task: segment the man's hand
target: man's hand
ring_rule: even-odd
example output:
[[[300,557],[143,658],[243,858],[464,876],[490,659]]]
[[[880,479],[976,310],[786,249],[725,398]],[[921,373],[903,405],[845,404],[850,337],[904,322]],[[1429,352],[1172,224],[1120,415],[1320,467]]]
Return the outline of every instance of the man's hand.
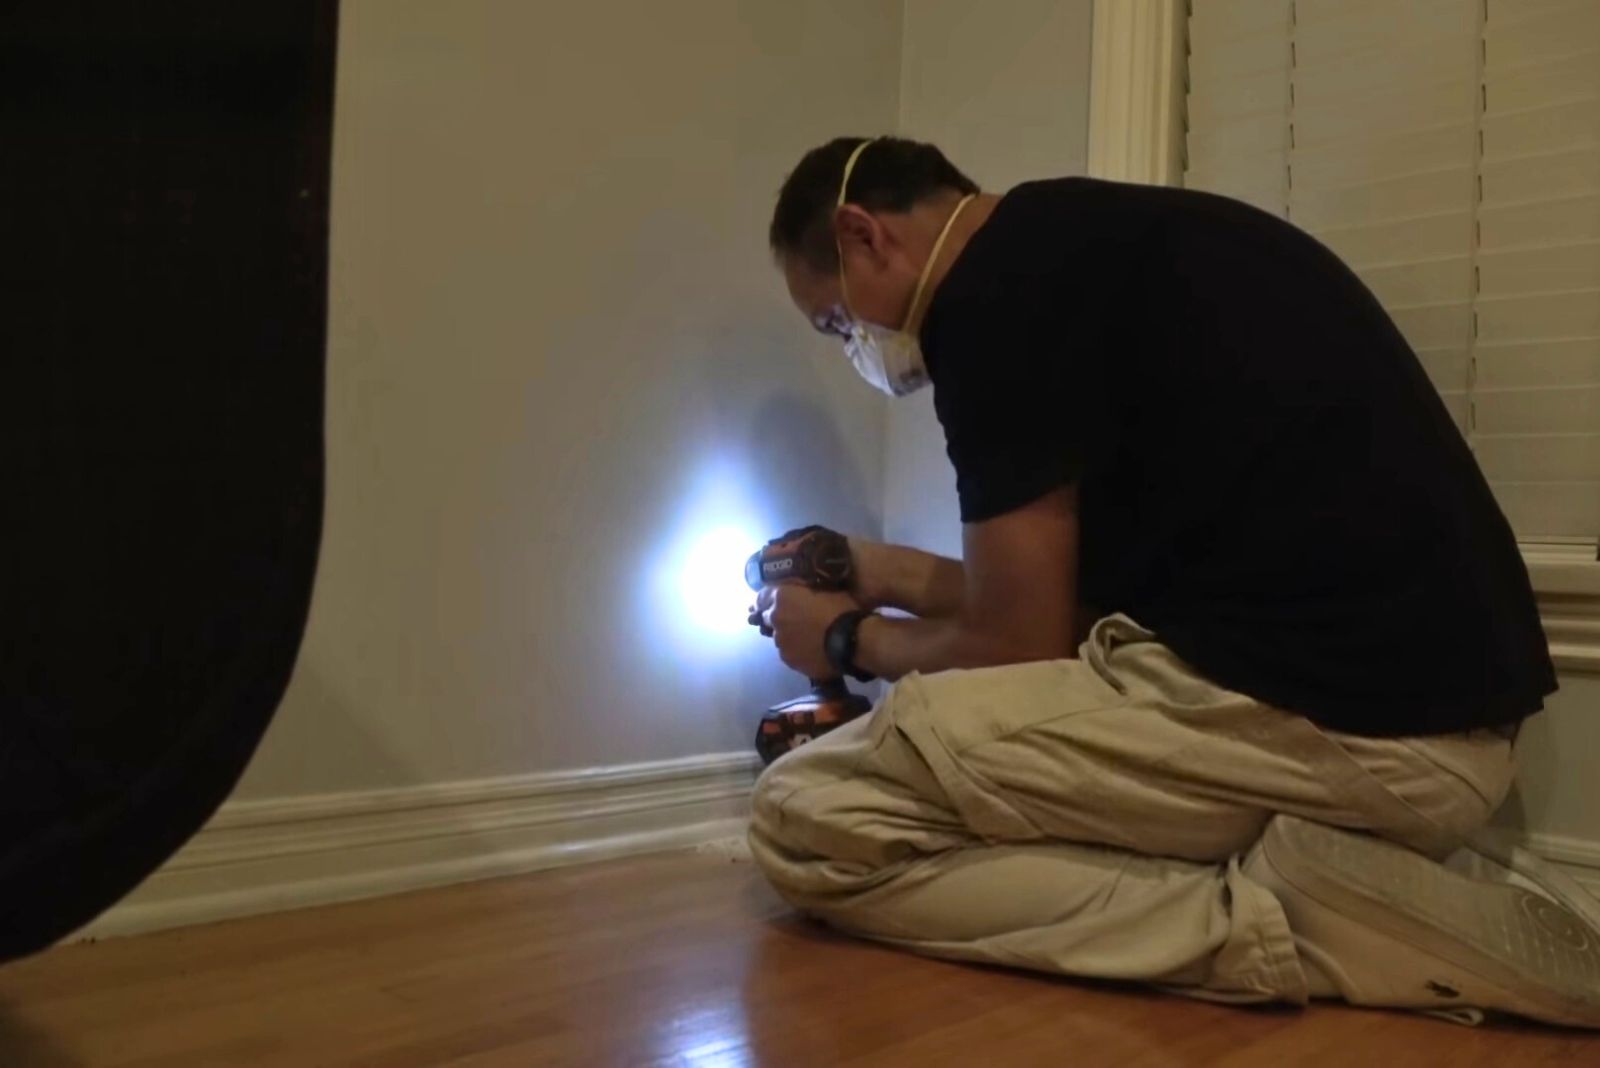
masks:
[[[799,585],[788,585],[761,590],[756,606],[764,627],[770,630],[780,657],[786,665],[812,679],[826,679],[836,675],[828,661],[824,649],[824,636],[827,629],[841,614],[861,608],[860,603],[848,593],[812,590]]]

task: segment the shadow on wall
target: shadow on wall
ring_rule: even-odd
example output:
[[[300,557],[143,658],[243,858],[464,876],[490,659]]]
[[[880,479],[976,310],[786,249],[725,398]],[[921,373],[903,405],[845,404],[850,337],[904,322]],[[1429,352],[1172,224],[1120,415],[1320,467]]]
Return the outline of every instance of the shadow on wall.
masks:
[[[425,778],[382,745],[379,724],[367,724],[362,715],[362,702],[350,698],[345,691],[353,688],[352,680],[341,680],[318,663],[316,646],[308,641],[282,704],[294,714],[276,716],[232,801],[305,794],[308,784],[336,782],[349,790],[410,785]],[[426,661],[419,657],[398,665],[401,670],[422,671]],[[316,605],[314,601],[311,635],[316,634]]]
[[[1548,710],[1524,721],[1515,746],[1518,772],[1508,795],[1491,820],[1494,826],[1514,831],[1520,836],[1526,836],[1532,829],[1547,826],[1547,812],[1541,811],[1540,799],[1535,795],[1530,811],[1529,794],[1524,788],[1523,783],[1547,784],[1556,780],[1560,772],[1557,766],[1548,728],[1549,714]]]
[[[779,528],[756,533],[773,538],[787,529],[817,522],[850,534],[882,536],[882,462],[886,416],[886,400],[856,378],[836,344],[821,342],[782,295],[782,279],[773,269],[770,294],[757,306],[730,311],[700,327],[706,339],[696,375],[697,393],[708,400],[704,413],[716,423],[722,445],[739,453],[739,465],[764,516]]]
[[[882,513],[874,491],[876,483],[853,457],[838,423],[839,415],[808,398],[781,391],[762,400],[750,418],[744,446],[748,470],[765,502],[768,515],[782,528],[759,533],[762,538],[775,537],[787,529],[816,523],[849,533],[875,537],[881,533]],[[808,687],[800,675],[783,668],[769,642],[762,640],[762,653],[738,658],[735,679],[728,680],[742,731],[752,739],[761,714],[772,704],[796,696]]]
[[[817,523],[851,534],[878,536],[882,522],[881,507],[866,476],[853,459],[837,426],[837,416],[813,401],[796,395],[779,393],[761,404],[752,418],[746,444],[750,471],[768,497],[772,511],[788,528]],[[775,530],[764,536],[771,537],[783,532]]]
[[[289,796],[300,800],[323,795],[307,791],[305,784],[342,783],[332,803],[342,799],[339,795],[376,790],[400,790],[438,782],[384,743],[383,723],[370,722],[362,714],[364,706],[351,698],[347,690],[364,684],[336,678],[318,666],[314,655],[302,660],[294,676],[286,703],[291,702],[296,714],[278,717],[263,743],[260,753],[230,802],[273,802]],[[419,826],[412,837],[409,827],[363,844],[380,851],[386,845],[427,838],[429,863],[442,864],[492,855],[503,850],[503,843],[483,829],[468,827],[458,819],[444,836],[429,826]],[[341,836],[313,835],[284,843],[284,851],[307,857],[331,851],[347,854],[355,847]],[[462,723],[442,716],[431,722],[430,745],[447,749]],[[290,811],[277,827],[305,826],[315,833],[319,813],[302,814]],[[394,811],[408,804],[400,802],[373,811]],[[160,897],[161,887],[152,885],[153,897]],[[130,899],[136,903],[142,899],[137,889]],[[341,870],[336,859],[329,870]],[[415,671],[429,670],[424,662]]]
[[[663,517],[657,530],[648,532],[665,588],[649,590],[639,619],[618,623],[617,647],[661,651],[662,661],[651,668],[678,701],[672,710],[651,720],[633,740],[641,755],[746,749],[762,710],[800,694],[806,683],[780,662],[771,644],[745,622],[755,595],[742,580],[745,557],[765,540],[810,523],[875,538],[882,533],[881,477],[884,400],[856,378],[836,348],[820,342],[781,296],[782,280],[774,273],[755,298],[699,304],[668,335],[688,337],[663,391],[650,399],[668,406],[680,439],[660,465],[666,477],[645,481],[650,498],[635,510]],[[661,617],[669,617],[673,641],[661,643]]]

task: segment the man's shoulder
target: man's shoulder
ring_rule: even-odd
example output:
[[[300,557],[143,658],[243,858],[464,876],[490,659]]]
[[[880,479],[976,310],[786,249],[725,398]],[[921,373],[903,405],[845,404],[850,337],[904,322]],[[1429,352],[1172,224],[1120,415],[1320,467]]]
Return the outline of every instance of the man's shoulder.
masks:
[[[1078,175],[1071,175],[1025,181],[1014,186],[1003,195],[1001,202],[1036,210],[1064,209],[1069,210],[1097,209],[1125,210],[1131,212],[1168,210],[1186,205],[1227,199],[1209,193],[1183,188],[1123,182]]]
[[[996,229],[1014,232],[1033,232],[1056,223],[1065,223],[1076,233],[1095,228],[1108,212],[1137,209],[1137,204],[1145,199],[1139,191],[1139,187],[1080,176],[1066,176],[1026,181],[1014,186],[1003,194],[992,221],[999,224]]]
[[[1112,266],[1149,235],[1197,207],[1196,198],[1219,199],[1187,190],[1125,183],[1080,176],[1069,176],[1023,182],[1004,193],[985,230],[990,231],[979,244],[985,257],[1023,255],[1023,269],[1031,273],[1038,265],[1028,263],[1027,250],[1071,272],[1074,266],[1096,271],[1095,265]]]
[[[928,322],[934,335],[971,326],[993,331],[998,313],[1032,320],[1044,315],[1059,329],[1058,312],[1075,301],[1086,315],[1121,278],[1161,216],[1161,198],[1148,196],[1149,188],[1076,176],[1027,181],[1009,189],[951,267],[930,307]]]
[[[1078,232],[1087,234],[1120,233],[1159,221],[1162,225],[1201,232],[1252,232],[1302,240],[1305,234],[1282,218],[1238,199],[1204,190],[1113,181],[1082,176],[1069,176],[1022,182],[1005,193],[1000,201],[1010,222],[1029,226],[1052,216],[1070,222]]]

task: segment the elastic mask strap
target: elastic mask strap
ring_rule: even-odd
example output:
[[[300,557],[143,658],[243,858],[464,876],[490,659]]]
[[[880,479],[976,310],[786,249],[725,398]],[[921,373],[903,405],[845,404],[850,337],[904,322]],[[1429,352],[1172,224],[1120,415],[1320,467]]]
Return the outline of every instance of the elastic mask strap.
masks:
[[[945,223],[935,242],[931,253],[920,274],[906,318],[901,332],[910,332],[915,322],[927,282],[944,244],[956,220],[964,209],[974,198],[975,194],[966,194],[958,204]]]
[[[870,145],[876,142],[879,138],[872,138],[859,143],[848,158],[844,168],[840,187],[836,202],[836,207],[841,207],[846,204],[848,183],[857,161],[865,149]]]
[[[840,208],[845,205],[849,180],[858,159],[864,150],[878,139],[873,137],[858,144],[847,159],[844,169],[835,208]],[[841,294],[846,310],[854,322],[854,313],[850,310],[847,286],[844,278],[842,248],[838,240],[837,228],[835,226],[835,243]]]

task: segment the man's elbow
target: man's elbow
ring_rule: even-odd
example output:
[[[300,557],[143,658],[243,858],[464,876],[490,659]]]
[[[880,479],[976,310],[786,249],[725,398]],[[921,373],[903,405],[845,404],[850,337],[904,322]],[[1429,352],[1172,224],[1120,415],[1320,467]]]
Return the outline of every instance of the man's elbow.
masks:
[[[1067,636],[1056,636],[1043,641],[1036,635],[1012,640],[1009,649],[1008,663],[1024,663],[1049,660],[1072,659],[1077,656],[1077,647]]]
[[[966,644],[971,654],[968,658],[971,667],[984,667],[1072,658],[1076,657],[1076,647],[1071,626],[988,626],[975,622],[968,622],[965,627],[969,636]]]

